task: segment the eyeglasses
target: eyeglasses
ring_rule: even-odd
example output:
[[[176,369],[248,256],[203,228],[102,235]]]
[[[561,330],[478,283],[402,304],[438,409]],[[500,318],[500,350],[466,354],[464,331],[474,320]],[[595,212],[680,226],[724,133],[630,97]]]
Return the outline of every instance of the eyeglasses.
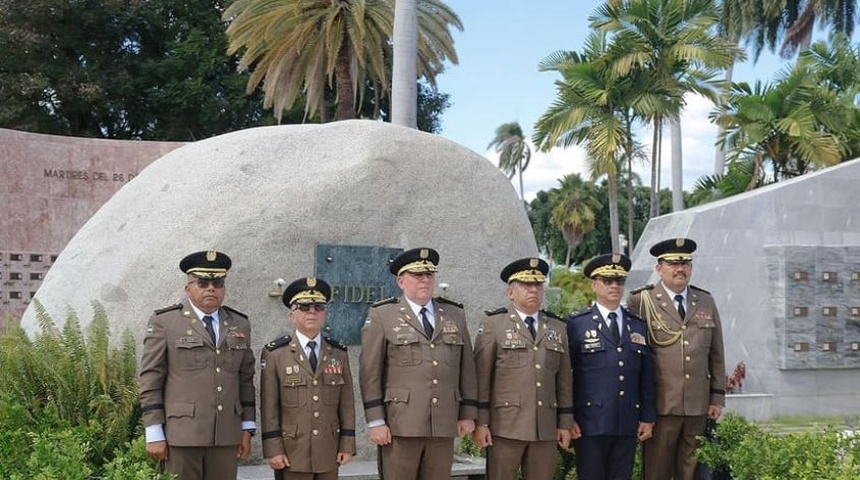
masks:
[[[605,285],[610,285],[615,284],[623,287],[626,283],[626,277],[598,277],[601,283]]]
[[[677,266],[684,267],[689,266],[693,263],[690,261],[668,261],[664,260],[663,263],[671,267],[675,267]]]
[[[211,284],[214,288],[219,289],[224,287],[225,283],[223,278],[210,278],[212,279],[204,278],[198,278],[194,281],[188,282],[189,284],[196,283],[198,287],[202,289],[206,289]]]
[[[294,308],[304,312],[308,312],[312,309],[317,312],[323,311],[327,308],[325,304],[317,303],[311,303],[309,304],[297,304]]]

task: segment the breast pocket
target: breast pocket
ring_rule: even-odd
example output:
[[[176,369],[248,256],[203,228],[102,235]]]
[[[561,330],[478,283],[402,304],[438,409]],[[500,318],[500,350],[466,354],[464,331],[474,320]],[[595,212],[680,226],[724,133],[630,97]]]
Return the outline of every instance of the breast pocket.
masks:
[[[389,350],[391,361],[397,365],[404,366],[412,366],[420,364],[422,360],[421,348],[419,336],[415,331],[410,333],[397,334]]]
[[[700,345],[704,347],[710,347],[712,343],[713,335],[716,325],[713,321],[702,321],[697,323],[699,332],[700,340]]]
[[[584,371],[600,370],[606,368],[607,360],[606,348],[602,341],[582,343],[580,349],[580,354],[577,358],[580,368]]]
[[[558,342],[553,341],[549,341],[544,343],[545,351],[545,358],[544,362],[547,368],[551,371],[557,371],[561,361],[562,355],[566,354],[562,345]]]
[[[208,357],[206,348],[201,338],[197,337],[181,337],[175,341],[175,346],[176,360],[170,359],[172,365],[181,370],[198,370],[206,367]]]
[[[342,375],[332,374],[323,374],[323,380],[324,384],[323,393],[324,402],[329,405],[335,405],[339,404],[341,388],[345,383],[345,381]]]
[[[445,360],[448,365],[453,366],[460,366],[463,347],[465,343],[459,334],[454,333],[452,334],[442,334],[442,340],[445,346]]]
[[[528,362],[528,354],[525,342],[521,340],[509,340],[504,342],[499,350],[499,354],[498,363],[500,367],[511,368],[518,368],[525,367]]]
[[[282,402],[284,406],[297,406],[306,404],[307,400],[307,392],[308,388],[306,379],[301,375],[288,375],[283,378],[281,390],[282,392]]]

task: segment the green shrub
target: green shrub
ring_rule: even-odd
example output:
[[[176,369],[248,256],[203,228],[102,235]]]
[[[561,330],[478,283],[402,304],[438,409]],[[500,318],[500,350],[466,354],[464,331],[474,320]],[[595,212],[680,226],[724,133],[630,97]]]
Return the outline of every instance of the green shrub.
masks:
[[[740,416],[729,413],[717,426],[715,443],[704,440],[702,445],[697,451],[697,457],[713,469],[728,468],[733,480],[779,480],[783,479],[812,480],[851,480],[860,478],[860,442],[853,437],[833,430],[780,433],[767,431],[748,422]]]
[[[99,303],[93,302],[94,316],[86,336],[82,330],[76,314],[70,310],[62,329],[58,328],[38,302],[34,300],[40,331],[32,341],[21,328],[14,327],[0,337],[0,437],[0,478],[27,478],[50,479],[59,474],[65,479],[92,478],[113,459],[116,451],[131,440],[139,431],[140,416],[136,375],[135,340],[129,331],[124,334],[119,348],[111,348],[109,342],[110,332],[106,312]]]

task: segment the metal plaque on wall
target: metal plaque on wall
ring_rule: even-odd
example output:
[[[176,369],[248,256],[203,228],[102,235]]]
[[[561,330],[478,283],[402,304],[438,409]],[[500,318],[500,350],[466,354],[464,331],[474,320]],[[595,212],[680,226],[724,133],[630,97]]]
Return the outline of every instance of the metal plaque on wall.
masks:
[[[401,294],[394,277],[388,270],[389,262],[403,251],[403,249],[383,247],[318,244],[315,250],[315,275],[324,280],[332,287],[332,298],[327,309],[326,332],[332,338],[346,345],[360,345],[360,331],[367,317],[369,306],[377,301]]]

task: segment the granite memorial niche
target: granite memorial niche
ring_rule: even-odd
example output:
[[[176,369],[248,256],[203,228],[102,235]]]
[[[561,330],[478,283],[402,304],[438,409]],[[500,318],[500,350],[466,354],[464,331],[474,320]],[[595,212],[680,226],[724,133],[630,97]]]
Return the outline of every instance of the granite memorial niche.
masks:
[[[361,344],[360,331],[367,317],[369,306],[377,301],[401,294],[394,277],[388,270],[388,264],[404,249],[382,247],[318,244],[315,250],[315,275],[325,280],[332,287],[332,297],[327,308],[326,330],[332,338],[345,345],[357,345]]]

